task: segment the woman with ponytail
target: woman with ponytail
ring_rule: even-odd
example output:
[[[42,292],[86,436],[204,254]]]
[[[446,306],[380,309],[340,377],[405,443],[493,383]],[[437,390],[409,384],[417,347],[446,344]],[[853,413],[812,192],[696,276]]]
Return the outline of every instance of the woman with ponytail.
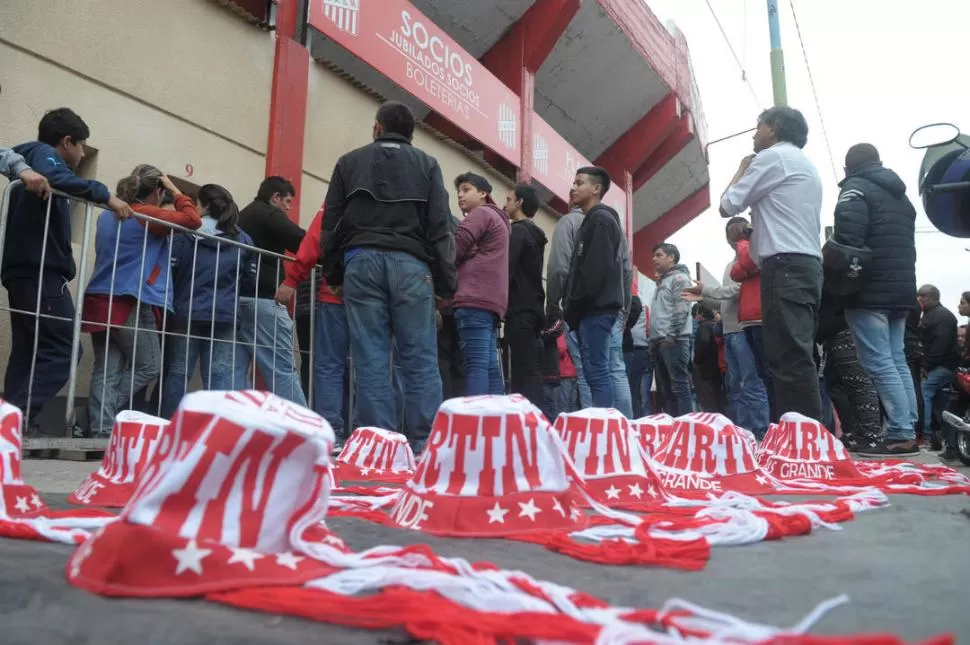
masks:
[[[239,210],[230,193],[223,187],[209,183],[200,189],[197,200],[202,216],[201,235],[182,233],[173,237],[172,264],[174,295],[174,311],[166,353],[167,367],[162,386],[162,415],[168,417],[176,410],[199,363],[203,389],[220,390],[233,390],[237,308],[240,286],[251,291],[255,286],[256,251],[228,242],[235,242],[252,247],[252,239],[238,227]]]
[[[119,181],[116,194],[131,205],[134,212],[154,219],[150,220],[136,217],[120,222],[108,210],[98,219],[95,243],[96,256],[94,269],[84,300],[82,331],[90,332],[94,351],[94,363],[89,400],[89,421],[92,435],[102,437],[110,435],[114,419],[118,411],[132,406],[134,395],[158,377],[160,370],[160,341],[158,332],[162,310],[172,310],[169,258],[171,230],[162,221],[197,230],[203,221],[192,199],[182,194],[166,175],[154,166],[144,164],[135,167],[130,176]],[[160,207],[170,195],[174,200],[174,210]]]

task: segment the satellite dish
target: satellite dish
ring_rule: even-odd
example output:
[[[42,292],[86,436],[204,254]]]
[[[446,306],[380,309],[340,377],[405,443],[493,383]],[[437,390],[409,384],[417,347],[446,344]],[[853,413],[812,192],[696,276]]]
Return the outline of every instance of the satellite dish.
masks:
[[[920,170],[918,185],[925,211],[932,224],[943,233],[960,238],[970,238],[970,138],[962,134],[957,126],[947,123],[934,123],[917,128],[911,135],[909,142],[913,148],[926,150]]]

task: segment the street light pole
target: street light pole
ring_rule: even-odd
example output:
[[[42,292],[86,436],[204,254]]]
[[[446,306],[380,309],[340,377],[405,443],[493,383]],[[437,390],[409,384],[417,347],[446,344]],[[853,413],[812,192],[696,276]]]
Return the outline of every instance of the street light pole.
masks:
[[[770,56],[774,106],[787,105],[787,95],[785,69],[783,51],[781,45],[780,27],[778,13],[778,0],[767,0],[769,32],[771,47]]]

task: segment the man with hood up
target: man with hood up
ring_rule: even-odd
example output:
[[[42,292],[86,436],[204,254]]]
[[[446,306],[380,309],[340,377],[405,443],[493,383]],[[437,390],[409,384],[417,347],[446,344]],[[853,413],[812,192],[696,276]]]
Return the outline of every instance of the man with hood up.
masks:
[[[675,417],[692,412],[690,371],[691,359],[690,343],[693,332],[693,322],[690,316],[690,303],[680,295],[692,286],[688,267],[679,263],[680,253],[676,246],[667,242],[654,246],[652,261],[655,273],[659,280],[653,299],[650,312],[650,347],[654,362],[658,390],[665,402],[666,412]]]
[[[453,300],[454,314],[466,371],[466,391],[468,396],[488,394],[505,395],[504,381],[498,355],[497,331],[500,321],[504,318],[508,304],[509,239],[511,226],[505,213],[496,206],[491,196],[492,187],[484,177],[468,171],[455,179],[459,208],[466,214],[455,234],[456,255],[455,262],[458,269],[458,289]]]
[[[584,218],[577,234],[575,250],[571,263],[566,292],[564,318],[570,329],[578,329],[584,374],[590,390],[593,407],[604,408],[614,407],[614,392],[610,358],[612,335],[618,317],[632,295],[624,268],[623,246],[626,242],[617,212],[601,202],[611,184],[609,175],[604,168],[590,166],[578,169],[570,195],[571,203],[583,210]]]
[[[533,221],[539,203],[537,193],[530,185],[518,184],[507,196],[504,210],[512,221],[509,248],[509,292],[505,328],[505,335],[511,358],[510,381],[510,392],[523,395],[539,407],[544,399],[541,363],[543,346],[540,340],[540,334],[545,320],[543,315],[545,295],[542,282],[542,273],[547,236]]]
[[[840,184],[841,192],[835,211],[833,241],[845,247],[857,249],[870,248],[872,253],[863,287],[846,297],[845,317],[852,331],[862,364],[873,380],[887,417],[885,441],[870,449],[860,450],[859,454],[878,456],[897,456],[918,454],[919,450],[915,440],[915,427],[918,421],[918,407],[905,353],[906,322],[916,291],[915,209],[905,194],[905,185],[895,172],[884,167],[874,146],[865,143],[851,146],[845,160],[846,177]]]

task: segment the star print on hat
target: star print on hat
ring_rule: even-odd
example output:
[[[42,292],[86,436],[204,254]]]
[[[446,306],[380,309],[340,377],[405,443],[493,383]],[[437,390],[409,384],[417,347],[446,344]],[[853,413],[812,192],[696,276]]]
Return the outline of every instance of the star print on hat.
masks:
[[[707,413],[690,413],[675,419],[671,433],[656,452],[653,465],[661,485],[667,492],[680,496],[699,497],[719,496],[727,490],[751,495],[770,494],[776,492],[771,480],[758,466],[748,440],[724,415]]]
[[[673,418],[667,414],[661,413],[640,418],[629,422],[633,430],[637,433],[638,439],[646,454],[653,456],[656,450],[669,435],[673,428]]]
[[[188,596],[244,586],[298,584],[334,571],[328,566],[294,551],[293,538],[314,527],[325,517],[329,487],[329,457],[333,442],[333,431],[322,417],[273,395],[256,392],[195,392],[184,397],[170,424],[165,427],[135,492],[119,518],[82,545],[67,564],[69,583],[105,595],[134,596]]]
[[[163,431],[168,424],[167,420],[131,410],[119,412],[114,421],[108,447],[98,470],[87,477],[68,498],[68,502],[73,504],[109,507],[123,507],[133,494],[138,480],[153,455]]]
[[[17,407],[0,399],[0,518],[27,518],[47,513],[47,507],[34,487],[26,484],[22,478],[21,468],[22,458],[22,431],[23,415]]]
[[[562,414],[556,420],[555,429],[559,434],[569,458],[585,483],[585,489],[595,501],[613,507],[622,507],[660,501],[665,497],[647,463],[646,457],[637,434],[623,415],[615,409],[591,408],[576,413]]]
[[[430,435],[414,474],[390,511],[391,520],[398,526],[441,535],[464,536],[496,536],[548,530],[571,530],[583,525],[585,519],[572,501],[563,457],[541,412],[522,396],[512,395],[462,398],[445,401],[439,409]]]
[[[336,459],[334,469],[337,480],[341,482],[352,481],[371,481],[395,483],[404,483],[412,476],[416,468],[414,456],[406,437],[402,434],[378,428],[361,427],[355,430]]]

